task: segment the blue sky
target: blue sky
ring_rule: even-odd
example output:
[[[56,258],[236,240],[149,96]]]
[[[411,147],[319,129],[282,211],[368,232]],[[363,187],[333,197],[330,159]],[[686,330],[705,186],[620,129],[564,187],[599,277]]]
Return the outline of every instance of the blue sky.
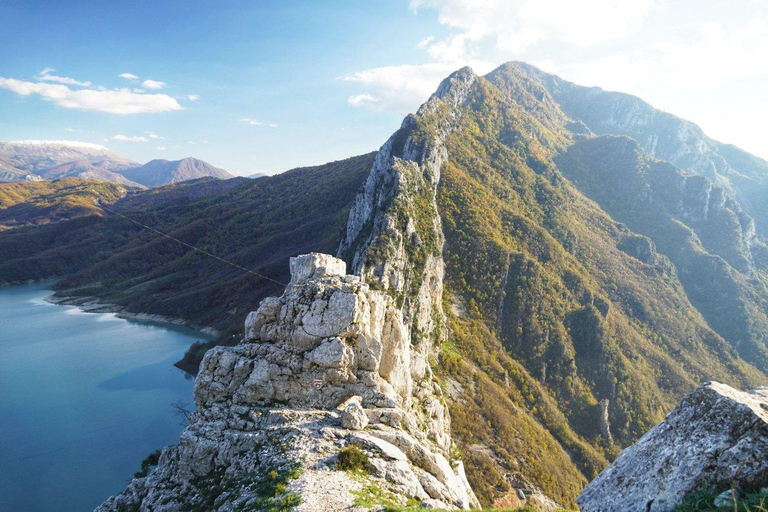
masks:
[[[6,0],[0,3],[0,140],[75,140],[100,143],[137,161],[195,156],[238,174],[272,172],[339,159],[377,149],[398,126],[404,114],[417,108],[446,74],[468,63],[481,74],[508,60],[526,60],[578,82],[637,94],[659,107],[699,123],[712,135],[765,157],[768,153],[762,133],[768,113],[763,91],[768,89],[768,8],[765,0],[701,1],[536,0],[292,1],[52,1],[44,2]]]

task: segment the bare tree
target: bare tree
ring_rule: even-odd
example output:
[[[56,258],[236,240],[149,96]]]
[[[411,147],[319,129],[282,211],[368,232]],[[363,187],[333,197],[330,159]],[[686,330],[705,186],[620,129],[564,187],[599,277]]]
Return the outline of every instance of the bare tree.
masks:
[[[191,424],[192,416],[192,412],[189,408],[189,404],[181,400],[177,400],[179,401],[171,402],[172,412],[181,419],[180,424],[185,427]]]

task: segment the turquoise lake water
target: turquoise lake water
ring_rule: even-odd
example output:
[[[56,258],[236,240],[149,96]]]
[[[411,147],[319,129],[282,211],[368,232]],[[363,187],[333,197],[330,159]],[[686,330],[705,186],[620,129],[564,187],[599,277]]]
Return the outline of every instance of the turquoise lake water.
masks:
[[[74,307],[53,305],[42,300],[52,293],[44,284],[0,288],[0,511],[90,511],[113,493],[120,491],[139,468],[142,459],[157,448],[176,443],[182,427],[170,404],[180,400],[191,406],[194,380],[182,371],[172,366],[192,342],[207,336],[188,329],[134,322],[116,318],[114,314],[85,313]]]

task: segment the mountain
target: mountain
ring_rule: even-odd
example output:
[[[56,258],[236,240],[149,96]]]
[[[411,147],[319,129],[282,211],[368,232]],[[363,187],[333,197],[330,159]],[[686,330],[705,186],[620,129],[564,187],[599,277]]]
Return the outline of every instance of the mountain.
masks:
[[[217,347],[206,356],[195,387],[196,412],[179,445],[165,449],[157,458],[154,471],[138,474],[125,491],[107,500],[97,511],[166,509],[169,502],[178,510],[294,510],[297,505],[309,511],[375,509],[415,503],[435,509],[468,509],[479,505],[453,448],[443,396],[425,359],[431,354],[430,333],[415,333],[409,329],[409,320],[388,293],[374,289],[355,275],[346,275],[346,263],[329,255],[314,253],[290,258],[291,280],[282,296],[267,298],[245,321],[245,338],[235,347]],[[414,345],[411,336],[418,337],[422,343]]]
[[[153,160],[141,166],[121,171],[124,177],[147,187],[155,187],[205,177],[213,177],[226,180],[234,177],[226,171],[215,167],[201,160],[189,157],[181,160],[171,161],[160,159]]]
[[[668,161],[675,155],[646,145],[639,130],[611,127],[619,124],[611,94],[593,93],[609,102],[578,109],[564,90],[581,89],[524,64],[510,63],[481,78],[465,67],[448,77],[416,114],[410,115],[377,153],[230,185],[230,181],[203,181],[137,192],[115,203],[114,210],[254,272],[247,273],[114,216],[80,218],[47,226],[19,228],[0,233],[0,283],[60,277],[56,292],[65,297],[94,297],[129,309],[172,316],[221,330],[218,344],[237,345],[234,353],[253,349],[241,342],[245,318],[266,296],[279,296],[290,279],[288,257],[313,252],[336,254],[371,290],[386,292],[407,330],[418,383],[429,365],[449,412],[451,438],[475,495],[483,506],[516,507],[534,503],[569,507],[586,484],[702,381],[715,380],[746,390],[765,384],[768,371],[764,333],[768,329],[764,224],[765,201],[753,194],[748,206],[734,173],[759,180],[761,160],[714,142],[686,145],[687,160]],[[717,159],[712,148],[735,170],[709,175],[691,163]],[[220,492],[222,481],[207,469],[201,471],[200,492]],[[204,365],[202,375],[225,375],[229,372]],[[668,124],[653,124],[662,140]],[[216,440],[212,449],[235,456]],[[669,144],[682,144],[688,139],[672,136]],[[434,417],[420,417],[428,430]]]
[[[34,175],[44,179],[55,179],[65,177],[91,178],[131,186],[138,185],[119,174],[119,171],[136,166],[134,162],[98,144],[68,141],[41,141],[29,140],[26,141],[0,142],[0,170],[3,161],[28,175]],[[6,176],[6,181],[22,181],[22,179],[10,179]]]
[[[86,216],[103,214],[100,203],[109,205],[126,196],[129,189],[121,185],[95,180],[85,180],[74,178],[65,178],[55,181],[24,182],[0,184],[0,230],[35,225],[48,224]]]
[[[170,317],[182,318],[226,332],[240,328],[251,306],[265,297],[282,291],[278,285],[210,258],[166,238],[162,238],[118,216],[109,213],[103,217],[91,216],[32,229],[15,229],[2,234],[0,241],[0,283],[21,282],[53,276],[64,277],[56,286],[68,297],[99,296],[105,301],[125,306],[134,312],[151,311]],[[281,283],[289,278],[287,262],[291,255],[315,251],[335,252],[348,207],[372,163],[372,154],[311,168],[298,169],[257,180],[241,178],[222,180],[207,178],[132,193],[109,208]]]
[[[10,163],[0,158],[0,183],[23,181],[40,181],[43,179],[32,173],[26,172],[16,167]]]
[[[594,133],[600,135],[626,135],[634,139],[648,155],[668,162],[678,167],[704,176],[739,200],[745,211],[758,220],[757,226],[763,236],[768,234],[768,211],[765,207],[768,196],[768,161],[752,155],[732,145],[719,142],[709,137],[697,125],[668,113],[656,109],[641,99],[624,93],[605,91],[597,87],[583,87],[569,82],[524,63],[508,63],[527,77],[540,83],[568,116],[581,123]]]
[[[255,179],[267,176],[267,174],[265,173],[258,172],[248,176],[248,178]]]
[[[101,145],[89,143],[68,141],[31,141],[0,142],[0,183],[6,182],[52,180],[69,177],[100,180],[130,187],[153,187],[206,177],[230,179],[232,175],[203,161],[191,157],[176,161],[153,160],[143,165],[139,165]]]

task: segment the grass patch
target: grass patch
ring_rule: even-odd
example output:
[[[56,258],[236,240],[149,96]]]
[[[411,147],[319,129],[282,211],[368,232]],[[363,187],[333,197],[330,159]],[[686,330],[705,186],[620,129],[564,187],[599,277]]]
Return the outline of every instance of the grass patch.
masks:
[[[367,454],[356,445],[349,445],[340,450],[335,466],[337,470],[350,471],[355,472],[362,471],[367,473],[370,463]]]
[[[374,484],[365,484],[361,490],[351,492],[355,498],[353,504],[356,506],[370,508],[376,506],[385,506],[384,510],[404,510],[393,493]]]
[[[714,501],[720,493],[707,489],[689,494],[681,504],[674,508],[671,512],[768,512],[768,491],[746,494],[737,495],[736,503],[721,507],[715,507]]]

